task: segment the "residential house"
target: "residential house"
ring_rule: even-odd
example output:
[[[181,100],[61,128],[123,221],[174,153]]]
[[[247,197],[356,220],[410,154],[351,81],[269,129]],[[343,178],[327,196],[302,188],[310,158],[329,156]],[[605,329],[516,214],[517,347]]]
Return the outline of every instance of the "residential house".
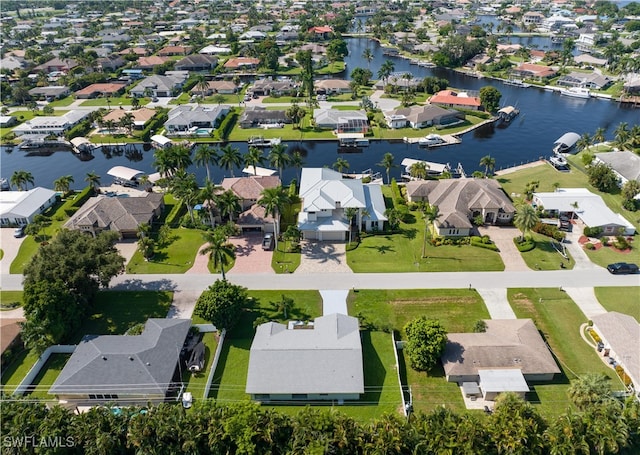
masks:
[[[225,68],[231,70],[249,70],[256,69],[260,63],[260,61],[258,58],[244,57],[238,57],[234,58],[231,58],[226,61],[224,65]]]
[[[352,230],[363,226],[368,231],[373,229],[382,230],[387,219],[384,215],[385,207],[380,185],[374,184],[364,184],[358,179],[345,178],[343,174],[326,168],[302,168],[299,194],[302,201],[302,208],[298,216],[298,227],[301,231],[305,239],[313,239],[323,241],[344,241],[349,230],[349,223],[344,214],[345,209],[352,208],[357,210],[357,214],[351,222],[356,226]],[[365,218],[362,213],[365,208],[368,214]]]
[[[89,111],[83,110],[71,110],[60,116],[37,116],[19,125],[12,130],[17,136],[28,135],[38,135],[43,137],[49,135],[53,135],[60,136],[83,120],[89,115]]]
[[[199,128],[206,128],[210,129],[217,128],[222,120],[229,112],[229,106],[221,105],[212,107],[206,106],[199,106],[181,105],[171,110],[168,115],[168,119],[164,125],[169,135],[187,132]]]
[[[458,108],[470,110],[483,110],[481,102],[479,97],[470,96],[465,92],[460,92],[458,93],[451,90],[443,90],[433,95],[429,100],[429,103],[433,105],[438,105],[444,107]]]
[[[27,67],[27,63],[25,59],[21,57],[19,57],[12,55],[10,55],[5,57],[0,60],[0,69],[13,71],[19,69],[24,69]]]
[[[577,87],[594,89],[598,90],[602,90],[609,86],[612,82],[612,79],[604,75],[595,73],[570,72],[570,73],[559,78],[556,85],[562,86]]]
[[[636,391],[640,385],[640,325],[636,319],[629,315],[613,311],[596,315],[591,318],[593,325],[593,329],[597,335],[601,338],[603,344],[602,355],[609,357],[609,364],[613,361],[623,368],[625,376],[630,379]]]
[[[0,115],[0,128],[7,128],[12,126],[18,123],[17,118],[13,115]]]
[[[192,94],[202,96],[209,96],[213,94],[235,94],[238,88],[233,81],[215,80],[213,81],[208,81],[208,89],[204,91],[197,87],[197,84],[191,91]]]
[[[74,94],[75,98],[82,99],[94,98],[99,96],[106,97],[116,97],[123,93],[126,87],[126,83],[95,83],[77,91]]]
[[[358,319],[344,314],[334,313],[316,318],[313,323],[301,324],[291,323],[287,326],[276,322],[269,322],[258,326],[250,350],[246,387],[246,393],[250,394],[253,400],[262,402],[331,400],[340,404],[345,400],[358,400],[364,392],[364,377],[362,345]]]
[[[130,91],[130,95],[138,97],[150,96],[157,97],[170,97],[175,95],[182,87],[186,79],[178,76],[172,76],[152,75],[142,80],[134,87]]]
[[[627,182],[633,180],[640,182],[640,156],[630,151],[617,151],[619,152],[596,153],[594,159],[596,163],[603,163],[609,166],[618,177],[619,186],[623,185]]]
[[[72,69],[78,66],[77,60],[69,59],[61,59],[56,57],[34,68],[35,71],[43,71],[46,73],[56,72],[60,72],[67,73]]]
[[[52,190],[40,187],[36,187],[27,191],[0,191],[0,226],[4,227],[13,226],[23,226],[33,222],[36,215],[42,214],[57,201],[57,193]]]
[[[286,115],[286,111],[282,110],[268,110],[260,106],[251,106],[246,108],[240,117],[238,122],[241,128],[256,128],[262,125],[274,125],[287,123],[291,123],[291,121]]]
[[[385,112],[384,116],[388,126],[393,129],[402,128],[409,126],[415,129],[429,127],[435,125],[449,125],[461,121],[465,119],[465,114],[456,110],[446,109],[436,105],[430,104],[422,106],[413,106],[405,108],[401,108]]]
[[[114,71],[119,68],[123,66],[127,63],[125,59],[116,55],[100,58],[96,59],[96,66],[98,70],[105,72],[110,71]]]
[[[279,95],[286,95],[295,94],[298,90],[299,84],[290,79],[275,80],[268,78],[262,78],[264,79],[259,79],[254,82],[250,90],[251,92],[260,96]]]
[[[512,392],[523,395],[530,390],[526,382],[543,382],[552,381],[555,375],[561,372],[541,335],[531,319],[485,319],[486,331],[478,333],[449,333],[444,352],[441,357],[443,368],[448,382],[455,382],[462,386],[473,385],[479,388],[484,399],[493,401],[500,392]]]
[[[118,233],[121,238],[136,238],[139,226],[143,224],[149,224],[161,215],[164,205],[163,195],[159,193],[145,193],[141,196],[124,198],[101,195],[89,198],[82,206],[63,226],[68,229],[77,230],[89,233],[94,236],[103,231],[113,231]]]
[[[394,73],[387,78],[379,80],[374,84],[374,88],[378,90],[384,90],[387,85],[393,87],[398,91],[411,90],[415,90],[421,82],[423,78],[417,78],[413,77],[410,73]],[[408,77],[409,74],[411,78]]]
[[[60,99],[66,97],[70,92],[68,86],[46,86],[44,87],[35,87],[29,90],[29,95],[37,99],[45,99],[49,100]]]
[[[184,71],[196,71],[194,72],[203,71],[209,71],[213,69],[217,66],[218,62],[218,58],[213,56],[201,54],[194,54],[185,57],[178,61],[175,65],[175,70]]]
[[[167,46],[157,51],[157,55],[162,57],[179,56],[185,56],[192,52],[192,46]]]
[[[580,65],[595,66],[604,67],[608,63],[607,59],[599,58],[593,56],[589,54],[581,54],[574,57],[574,62]]]
[[[317,94],[327,94],[325,95],[352,93],[352,90],[349,81],[342,79],[322,79],[314,82],[314,87]]]
[[[127,113],[131,114],[133,117],[133,125],[135,129],[143,129],[149,120],[156,114],[155,110],[144,107],[134,110],[113,109],[103,117],[103,122],[106,122],[110,120],[118,124]]]
[[[191,327],[191,319],[180,319],[153,318],[147,320],[143,333],[139,335],[86,335],[80,342],[51,387],[49,393],[56,396],[60,401],[72,406],[102,404],[115,401],[124,405],[146,405],[175,399],[181,382],[180,353]]]
[[[601,227],[603,235],[608,236],[622,234],[632,236],[635,232],[635,227],[621,215],[612,211],[599,195],[595,194],[584,188],[563,188],[553,192],[533,194],[533,205],[543,207],[545,213],[551,216],[566,215],[570,217],[576,216],[589,228]]]
[[[260,41],[264,40],[267,36],[267,34],[261,31],[257,30],[249,30],[239,35],[239,40],[243,41],[247,41],[251,42],[256,41]]]
[[[511,70],[511,74],[516,77],[526,78],[540,80],[540,81],[551,78],[557,75],[557,71],[552,67],[546,66],[529,63],[522,63],[517,67]]]
[[[225,54],[230,54],[231,52],[231,48],[227,47],[212,45],[208,45],[199,51],[200,54],[216,55]]]
[[[145,48],[141,47],[129,47],[119,52],[119,55],[125,56],[127,55],[134,54],[140,57],[146,56],[149,54],[149,50]]]
[[[308,32],[313,38],[321,40],[325,40],[331,38],[334,32],[332,28],[328,26],[314,26],[309,29]]]
[[[150,56],[148,57],[140,57],[136,63],[135,68],[150,71],[148,70],[154,70],[152,69],[156,66],[162,65],[170,60],[166,57]]]
[[[542,13],[535,11],[526,11],[522,17],[522,21],[525,26],[535,27],[542,24],[545,17]]]
[[[256,204],[261,197],[263,190],[280,186],[281,182],[279,176],[252,176],[248,177],[224,178],[220,186],[226,191],[231,191],[240,199],[241,209],[244,211]]]
[[[314,109],[313,116],[315,125],[320,128],[334,130],[338,133],[360,133],[367,134],[369,129],[369,124],[366,111],[362,110],[350,110],[324,109]]]
[[[441,180],[419,181],[408,182],[406,186],[408,201],[413,202],[426,201],[439,208],[440,216],[434,223],[437,234],[443,236],[469,236],[473,227],[472,220],[480,215],[486,224],[507,224],[511,222],[515,213],[515,208],[497,181],[489,179],[443,179]]]

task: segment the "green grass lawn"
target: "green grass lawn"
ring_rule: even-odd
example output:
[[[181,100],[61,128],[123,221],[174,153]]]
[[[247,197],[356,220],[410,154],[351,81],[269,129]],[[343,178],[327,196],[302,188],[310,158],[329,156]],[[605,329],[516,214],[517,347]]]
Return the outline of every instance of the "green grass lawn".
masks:
[[[528,267],[534,270],[560,270],[562,263],[566,269],[573,269],[575,262],[568,251],[566,252],[568,256],[569,260],[564,259],[552,246],[553,239],[538,233],[532,232],[531,235],[535,241],[536,245],[534,249],[527,252],[520,253]]]
[[[6,394],[12,394],[16,388],[20,383],[40,356],[33,351],[25,349],[16,354],[12,362],[7,365],[3,368],[1,378],[2,392]]]
[[[173,293],[168,291],[103,291],[98,293],[93,305],[91,314],[82,325],[75,336],[74,342],[78,342],[87,334],[97,335],[110,334],[120,335],[125,333],[129,328],[139,323],[144,323],[150,318],[165,318],[167,314],[173,298]]]
[[[23,302],[23,291],[0,291],[0,310],[10,310],[22,306]]]
[[[308,113],[302,121],[301,129],[291,124],[285,124],[283,128],[265,129],[255,128],[241,129],[237,123],[234,127],[229,136],[229,141],[245,141],[254,136],[262,136],[265,138],[280,138],[284,141],[300,140],[329,139],[338,140],[331,130],[316,130],[311,124],[312,114]]]
[[[49,358],[36,377],[31,385],[29,396],[41,399],[54,399],[54,395],[49,395],[48,391],[55,381],[67,362],[71,355],[69,354],[51,354]]]
[[[300,264],[301,258],[301,252],[286,252],[289,246],[290,242],[286,241],[280,241],[272,256],[272,268],[277,274],[288,273],[292,273],[297,269]]]
[[[126,97],[116,97],[106,98],[102,97],[88,100],[81,103],[80,106],[87,107],[92,106],[109,107],[112,109],[119,107],[120,105],[129,106],[132,104],[132,99],[134,98],[124,96]],[[150,102],[150,98],[139,98],[140,104],[142,106],[147,104]]]
[[[73,103],[75,100],[71,95],[64,98],[52,101],[48,105],[52,107],[64,107],[68,106]]]
[[[386,125],[382,114],[376,114],[376,124],[372,127],[372,131],[375,138],[380,139],[401,139],[405,137],[422,137],[426,135],[434,133],[442,135],[458,133],[472,126],[484,121],[485,119],[467,115],[466,120],[461,124],[446,128],[439,129],[435,127],[431,127],[419,129],[407,128],[393,129],[377,126],[380,125]]]
[[[214,260],[213,262],[210,257],[207,266],[210,273],[215,274],[222,273],[222,268],[221,264],[218,264],[218,267],[214,267]],[[225,273],[232,269],[235,264],[235,258],[229,255],[225,255],[226,257],[227,265],[224,266]]]
[[[410,289],[406,290],[363,290],[351,291],[348,298],[348,314],[361,318],[361,325],[370,324],[377,330],[395,330],[401,334],[406,323],[422,315],[439,320],[448,332],[470,332],[475,322],[481,319],[488,319],[490,316],[482,298],[475,290],[461,289]]]
[[[612,389],[617,390],[622,389],[622,384],[612,369],[608,368],[598,356],[595,350],[581,339],[579,330],[581,324],[587,322],[586,317],[566,293],[556,288],[541,288],[537,289],[508,289],[508,300],[518,318],[531,318],[552,350],[563,373],[551,383],[534,384],[534,391],[529,398],[539,409],[542,414],[548,416],[556,416],[564,412],[569,405],[566,393],[570,381],[576,379],[576,375],[582,375],[588,373],[601,373],[612,379]]]
[[[214,359],[214,355],[218,345],[216,333],[212,332],[203,333],[202,341],[205,346],[205,364],[204,371],[195,374],[190,372],[185,368],[182,377],[187,386],[186,391],[191,392],[196,399],[202,398],[210,370]]]
[[[609,264],[617,262],[625,262],[640,263],[640,241],[636,235],[634,242],[631,243],[632,248],[630,252],[622,252],[612,247],[603,247],[597,250],[589,250],[583,247],[587,255],[592,262],[602,267],[606,267]]]
[[[195,229],[177,228],[172,230],[172,239],[171,243],[164,247],[156,250],[155,255],[151,260],[145,261],[141,253],[137,250],[127,266],[127,273],[140,274],[168,274],[185,273],[188,269],[192,267],[196,255],[199,249],[205,242],[202,236],[202,231]]]
[[[638,303],[640,299],[640,287],[596,287],[594,289],[596,297],[605,309],[609,311],[615,311],[633,316],[640,322],[640,306]]]

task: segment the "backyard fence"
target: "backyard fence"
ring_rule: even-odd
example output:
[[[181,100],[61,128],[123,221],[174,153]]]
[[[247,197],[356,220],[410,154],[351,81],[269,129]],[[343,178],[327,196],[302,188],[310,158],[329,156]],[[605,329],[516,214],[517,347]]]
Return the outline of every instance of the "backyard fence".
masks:
[[[52,354],[71,354],[76,350],[76,345],[54,345],[48,347],[40,356],[13,393],[16,396],[21,396],[30,391],[31,391],[31,385]]]

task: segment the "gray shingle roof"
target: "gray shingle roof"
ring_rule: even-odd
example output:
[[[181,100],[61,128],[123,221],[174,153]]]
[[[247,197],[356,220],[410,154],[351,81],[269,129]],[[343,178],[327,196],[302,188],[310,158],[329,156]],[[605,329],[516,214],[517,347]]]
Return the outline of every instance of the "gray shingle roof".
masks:
[[[611,168],[628,180],[636,180],[640,181],[640,157],[634,153],[629,151],[620,151],[616,152],[598,153],[594,156],[601,161],[611,166]]]
[[[135,336],[115,335],[85,336],[78,346],[49,391],[52,394],[115,394],[120,395],[165,394],[169,387],[179,358],[179,354],[191,325],[191,319],[148,319],[143,334]]]

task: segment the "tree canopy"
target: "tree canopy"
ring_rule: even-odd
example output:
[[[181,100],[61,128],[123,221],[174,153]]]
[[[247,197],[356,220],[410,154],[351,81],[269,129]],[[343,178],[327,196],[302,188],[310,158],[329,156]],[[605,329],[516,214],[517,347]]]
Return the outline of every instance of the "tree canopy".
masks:
[[[447,339],[447,332],[442,326],[439,321],[422,316],[407,323],[404,328],[407,338],[407,342],[404,348],[412,368],[418,371],[429,371],[437,362],[444,350]]]
[[[488,112],[495,112],[498,108],[500,104],[501,94],[495,87],[489,86],[485,86],[480,89],[479,95],[481,103]]]
[[[201,294],[196,303],[194,314],[203,318],[211,322],[219,329],[225,329],[230,332],[237,324],[243,311],[250,303],[248,297],[246,288],[232,284],[225,280],[218,280]]]

